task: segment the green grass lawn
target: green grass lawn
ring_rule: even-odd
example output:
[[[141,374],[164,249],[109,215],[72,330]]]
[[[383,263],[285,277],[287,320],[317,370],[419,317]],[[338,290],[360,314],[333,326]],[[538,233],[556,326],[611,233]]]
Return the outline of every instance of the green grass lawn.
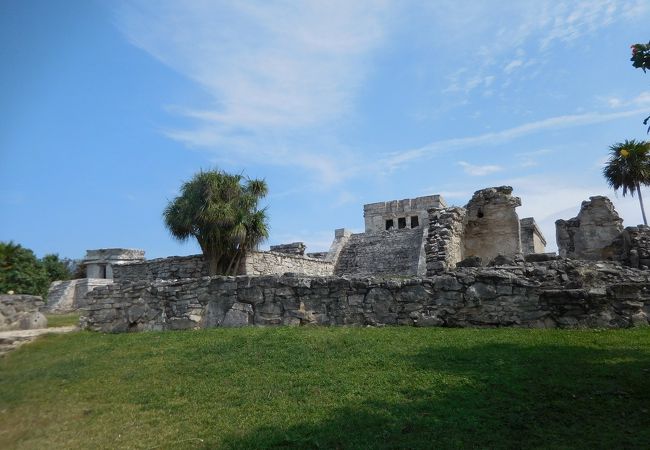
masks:
[[[48,328],[55,327],[69,326],[78,325],[80,316],[80,313],[54,314],[49,313],[44,315],[46,316],[48,321]]]
[[[255,328],[110,335],[86,332],[45,337],[0,359],[0,448],[243,448],[650,448],[650,330],[576,331],[495,329],[339,328]]]

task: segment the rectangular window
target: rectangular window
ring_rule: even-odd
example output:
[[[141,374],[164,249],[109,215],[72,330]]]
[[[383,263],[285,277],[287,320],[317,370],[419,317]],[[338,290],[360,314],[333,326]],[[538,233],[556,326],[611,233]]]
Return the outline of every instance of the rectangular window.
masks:
[[[404,217],[400,218],[398,218],[398,229],[402,229],[406,228],[406,218]]]
[[[394,223],[392,219],[388,219],[387,221],[386,219],[386,230],[390,230],[393,229],[394,225]]]
[[[419,227],[419,217],[417,216],[411,216],[411,228],[415,228]]]

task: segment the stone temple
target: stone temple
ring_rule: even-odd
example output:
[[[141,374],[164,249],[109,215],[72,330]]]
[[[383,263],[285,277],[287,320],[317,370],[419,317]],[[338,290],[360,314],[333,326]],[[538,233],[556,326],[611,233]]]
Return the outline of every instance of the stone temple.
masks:
[[[546,241],[533,218],[519,219],[515,209],[522,204],[519,198],[512,196],[512,187],[496,187],[477,191],[465,208],[449,207],[442,196],[436,195],[367,204],[363,206],[365,229],[364,233],[353,233],[345,228],[336,230],[333,242],[328,252],[306,253],[306,246],[300,242],[271,246],[270,251],[254,251],[247,255],[239,270],[240,275],[266,275],[296,273],[312,276],[385,277],[427,276],[451,269],[466,258],[478,258],[485,264],[499,255],[510,258],[523,254],[544,252]],[[83,306],[86,293],[95,287],[121,281],[194,278],[208,275],[207,267],[201,255],[144,260],[144,250],[109,248],[88,251],[81,265],[86,267],[87,278],[55,283],[51,289],[48,303],[52,309],[64,310]]]
[[[449,206],[440,195],[364,204],[365,231],[356,234],[344,228],[335,230],[333,241],[328,252],[306,253],[306,246],[300,242],[272,246],[270,251],[251,251],[241,263],[238,277],[210,277],[202,255],[145,260],[142,251],[123,249],[90,250],[84,262],[89,278],[58,283],[51,291],[48,306],[54,310],[83,309],[85,328],[106,331],[129,331],[197,328],[218,326],[331,324],[340,325],[484,326],[565,327],[585,326],[622,327],[649,323],[650,308],[650,227],[626,227],[606,197],[592,197],[583,203],[576,218],[556,221],[559,255],[545,252],[546,240],[532,217],[519,218],[516,210],[522,203],[507,185],[478,190],[464,207]]]

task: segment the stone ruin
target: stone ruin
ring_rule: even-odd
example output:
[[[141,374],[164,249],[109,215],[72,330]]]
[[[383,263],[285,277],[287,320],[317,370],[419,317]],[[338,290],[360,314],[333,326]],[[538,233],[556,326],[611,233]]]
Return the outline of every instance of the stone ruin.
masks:
[[[86,268],[86,277],[93,279],[113,279],[113,267],[118,265],[127,264],[134,262],[144,261],[144,250],[135,249],[113,248],[107,248],[107,249],[87,250],[86,255],[81,264]]]
[[[589,326],[618,327],[647,324],[650,313],[650,271],[642,271],[650,266],[650,228],[641,226],[622,229],[622,222],[606,197],[593,197],[583,204],[577,218],[557,221],[557,236],[560,255],[545,253],[546,240],[533,218],[519,218],[516,209],[522,202],[507,185],[478,190],[464,207],[448,206],[440,195],[368,204],[364,206],[365,231],[361,234],[338,228],[328,252],[306,253],[306,246],[299,242],[272,246],[270,251],[251,251],[243,261],[237,277],[207,277],[207,267],[201,255],[145,260],[140,252],[130,261],[115,261],[98,251],[89,251],[88,265],[100,264],[99,274],[112,274],[114,283],[87,292],[82,303],[86,328],[105,331],[131,331],[157,329],[186,329],[217,326],[296,324],[343,324],[366,325],[395,324],[422,326],[499,326],[554,327]]]
[[[502,186],[477,191],[465,207],[436,208],[429,210],[430,217],[427,241],[427,275],[434,275],[454,268],[459,264],[484,265],[498,257],[512,259],[530,254],[543,254],[545,250],[546,240],[533,218],[525,218],[520,220],[515,209],[522,204],[519,197],[512,196],[512,187]]]
[[[144,251],[136,249],[112,248],[104,248],[106,249],[88,250],[80,265],[85,268],[86,274],[85,278],[61,281],[54,281],[50,286],[47,299],[47,309],[52,312],[65,312],[75,310],[84,306],[86,294],[95,288],[113,283],[114,273],[115,268],[122,264],[127,264],[144,261]]]
[[[563,257],[582,260],[600,261],[605,260],[616,261],[634,268],[648,269],[650,265],[650,227],[642,225],[623,228],[623,221],[619,216],[610,200],[603,196],[595,196],[583,202],[577,216],[567,220],[556,220],[556,232],[559,256]]]
[[[47,319],[40,311],[44,308],[45,304],[40,296],[36,296],[20,294],[0,294],[0,332],[14,330],[23,330],[43,328],[47,327]]]

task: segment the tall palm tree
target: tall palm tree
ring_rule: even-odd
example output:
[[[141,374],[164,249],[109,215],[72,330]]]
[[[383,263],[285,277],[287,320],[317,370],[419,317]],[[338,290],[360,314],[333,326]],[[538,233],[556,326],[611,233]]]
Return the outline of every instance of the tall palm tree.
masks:
[[[622,143],[616,143],[610,147],[610,157],[603,170],[603,174],[609,185],[616,190],[622,188],[623,197],[629,192],[633,197],[635,192],[638,194],[644,224],[647,225],[647,221],[641,191],[641,185],[650,185],[650,142],[638,142],[634,140],[626,140]]]
[[[192,237],[196,238],[208,263],[210,275],[224,274],[229,275],[236,274],[243,258],[247,252],[257,247],[268,235],[266,211],[258,208],[259,200],[267,194],[268,190],[265,181],[245,178],[241,175],[233,175],[222,171],[214,170],[199,173],[181,186],[181,194],[169,203],[163,213],[165,224],[175,238],[184,241]]]

